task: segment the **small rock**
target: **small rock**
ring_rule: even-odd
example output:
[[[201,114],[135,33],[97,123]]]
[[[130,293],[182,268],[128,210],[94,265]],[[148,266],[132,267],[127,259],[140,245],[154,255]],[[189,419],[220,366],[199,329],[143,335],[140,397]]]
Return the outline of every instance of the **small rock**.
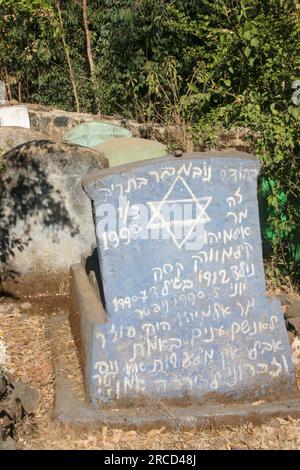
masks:
[[[299,336],[300,334],[300,317],[296,318],[289,318],[288,323],[288,330],[291,331],[295,330],[295,331]]]
[[[38,390],[23,383],[19,381],[15,382],[14,383],[14,390],[15,394],[21,401],[24,408],[27,413],[34,413],[38,405],[39,400],[40,396]]]
[[[288,319],[292,319],[296,318],[300,319],[300,301],[296,301],[289,305],[285,314],[285,318]]]
[[[6,378],[2,372],[0,372],[0,400],[6,394],[7,388],[7,382]]]
[[[18,447],[15,441],[11,438],[7,438],[5,441],[1,441],[0,439],[0,450],[7,450],[9,451],[14,450],[18,450]]]
[[[292,352],[292,357],[295,368],[297,372],[300,371],[300,341],[299,337],[296,337],[293,342],[291,346]]]
[[[184,152],[180,149],[176,149],[175,151],[174,149],[173,156],[177,158],[178,158],[182,157],[183,153]]]
[[[141,125],[139,132],[140,130],[140,137],[144,139],[150,139],[151,137],[151,126],[147,125],[143,125],[142,127]]]

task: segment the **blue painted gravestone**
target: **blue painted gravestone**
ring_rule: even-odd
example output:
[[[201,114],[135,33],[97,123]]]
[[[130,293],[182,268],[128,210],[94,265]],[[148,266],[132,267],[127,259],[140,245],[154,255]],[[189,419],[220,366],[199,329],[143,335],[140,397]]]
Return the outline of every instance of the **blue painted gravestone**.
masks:
[[[254,156],[232,152],[219,154],[211,152],[186,155],[181,158],[168,157],[96,172],[84,179],[83,186],[93,204],[104,301],[107,317],[106,323],[97,323],[91,333],[87,364],[88,389],[93,400],[108,403],[120,400],[143,398],[199,402],[213,398],[230,398],[236,400],[254,400],[264,396],[288,396],[294,391],[295,377],[290,348],[279,301],[266,297],[256,190],[259,162]]]

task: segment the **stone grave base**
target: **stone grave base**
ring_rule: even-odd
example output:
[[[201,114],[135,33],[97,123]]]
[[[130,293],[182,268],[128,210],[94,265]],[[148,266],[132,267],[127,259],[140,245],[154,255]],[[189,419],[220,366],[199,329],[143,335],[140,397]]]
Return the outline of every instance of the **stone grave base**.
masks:
[[[296,399],[270,403],[235,405],[231,406],[217,405],[209,405],[201,407],[193,406],[184,408],[164,406],[161,404],[151,405],[147,408],[100,410],[78,399],[70,381],[57,371],[56,380],[56,398],[53,413],[53,419],[57,424],[84,429],[89,428],[101,428],[105,426],[116,429],[145,431],[152,429],[160,429],[164,427],[166,431],[207,430],[219,429],[225,426],[243,425],[250,422],[256,425],[261,425],[276,417],[285,418],[289,416],[296,418],[300,418],[300,399]]]
[[[140,430],[165,427],[166,430],[211,429],[228,425],[239,425],[249,422],[256,424],[261,424],[275,417],[300,417],[300,396],[274,401],[259,400],[254,402],[233,404],[223,403],[208,403],[204,405],[171,406],[159,401],[150,400],[142,406],[124,408],[120,407],[102,409],[78,398],[71,380],[67,378],[59,362],[54,359],[56,378],[56,396],[53,419],[63,425],[97,428],[103,426],[118,428]],[[69,319],[76,345],[79,351],[83,376],[86,369],[85,352],[89,346],[89,331],[96,323],[101,322],[105,319],[105,312],[101,300],[101,293],[98,286],[99,273],[97,249],[93,246],[91,254],[83,255],[81,263],[71,265],[71,302]],[[58,324],[48,326],[48,331],[59,328]]]

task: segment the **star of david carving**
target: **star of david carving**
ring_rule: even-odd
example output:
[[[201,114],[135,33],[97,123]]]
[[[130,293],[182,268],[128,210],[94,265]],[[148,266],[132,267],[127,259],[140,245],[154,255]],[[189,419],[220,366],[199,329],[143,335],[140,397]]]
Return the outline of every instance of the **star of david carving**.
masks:
[[[161,201],[153,201],[146,203],[150,206],[152,215],[148,224],[148,229],[161,228],[165,228],[168,232],[172,240],[177,247],[177,248],[181,249],[184,245],[191,237],[198,223],[206,224],[211,220],[206,211],[212,199],[211,197],[205,197],[197,198],[183,177],[177,176],[167,192]],[[162,212],[165,205],[174,204],[189,204],[187,203],[194,204],[197,211],[197,216],[194,218],[182,220],[177,220],[171,221],[165,220],[164,215]],[[175,225],[179,225],[187,227],[187,232],[181,241],[175,237],[174,229]],[[185,197],[179,198],[173,195],[179,192],[184,193]]]

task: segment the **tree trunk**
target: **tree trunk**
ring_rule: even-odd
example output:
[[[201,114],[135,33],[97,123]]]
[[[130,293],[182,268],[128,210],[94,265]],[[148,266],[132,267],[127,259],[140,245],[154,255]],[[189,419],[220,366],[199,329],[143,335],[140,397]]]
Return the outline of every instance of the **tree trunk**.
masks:
[[[29,99],[29,81],[27,76],[26,81],[26,100],[28,103]]]
[[[97,95],[97,84],[96,80],[94,64],[91,47],[91,41],[89,28],[88,24],[87,9],[87,0],[82,0],[83,23],[84,25],[86,39],[86,43],[87,55],[89,64],[91,80],[94,93],[95,102],[98,114],[100,111],[100,106],[99,99]]]
[[[20,104],[22,101],[22,83],[20,79],[18,81],[18,100]]]
[[[7,96],[9,101],[12,101],[12,96],[9,80],[9,76],[7,70],[6,66],[5,68],[4,66],[4,71],[6,79],[5,78],[7,92]]]
[[[70,80],[72,85],[74,97],[75,99],[77,112],[80,112],[79,102],[78,98],[77,89],[74,77],[72,65],[71,61],[70,56],[66,42],[65,37],[63,30],[63,22],[61,10],[59,0],[57,0],[56,3],[58,14],[60,25],[60,30],[64,51],[66,58],[68,66]]]

